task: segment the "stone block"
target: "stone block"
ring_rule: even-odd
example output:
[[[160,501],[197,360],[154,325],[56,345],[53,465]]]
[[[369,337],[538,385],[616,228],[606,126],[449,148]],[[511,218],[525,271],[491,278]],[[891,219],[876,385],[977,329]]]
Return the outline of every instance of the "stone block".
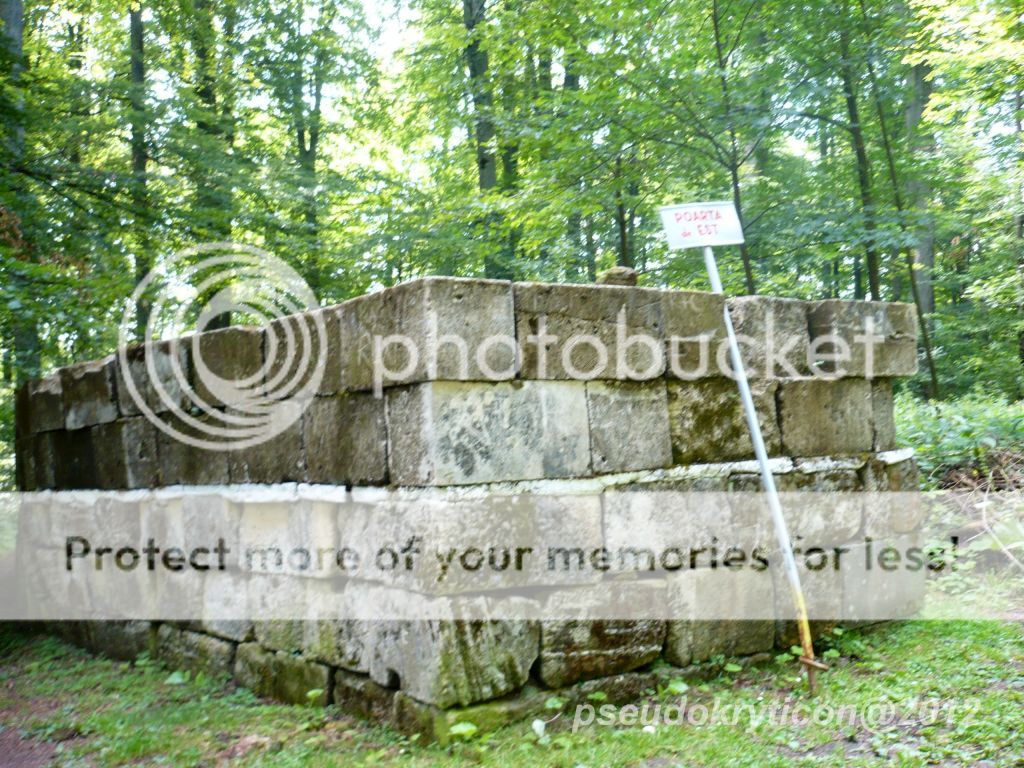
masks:
[[[356,674],[336,669],[334,676],[331,701],[343,711],[378,722],[390,722],[393,718],[395,691],[379,685],[365,675]]]
[[[98,487],[98,480],[96,462],[96,454],[93,446],[92,431],[87,429],[74,430],[54,433],[54,488],[62,490],[89,489]]]
[[[263,392],[263,329],[245,326],[234,326],[224,329],[199,333],[181,342],[188,347],[191,379],[195,399],[203,411],[212,406],[238,405],[250,397],[261,396]]]
[[[516,371],[515,333],[511,284],[503,281],[432,277],[415,280],[340,304],[341,359],[340,372],[342,389],[363,390],[431,380],[501,380],[514,378]]]
[[[210,430],[224,427],[223,423],[210,414],[189,416],[195,423],[168,414],[166,421],[173,429],[198,442],[193,444],[160,429],[157,438],[157,447],[160,464],[160,480],[163,485],[223,485],[229,482],[228,446],[221,449],[216,446],[217,436]],[[207,448],[207,442],[213,443]]]
[[[234,665],[234,678],[237,683],[258,695],[293,704],[310,704],[322,706],[326,705],[330,692],[330,669],[326,666],[280,651],[274,652],[262,648],[256,643],[242,643],[238,648]]]
[[[614,379],[645,380],[661,376],[665,369],[662,294],[660,290],[609,285],[585,285],[518,283],[513,286],[515,306],[516,336],[519,341],[523,379]]]
[[[891,379],[875,379],[872,383],[872,405],[874,437],[873,442],[873,450],[878,451],[888,451],[896,448],[896,440],[894,414],[893,385]]]
[[[26,381],[16,392],[16,436],[25,437],[44,432],[63,429],[65,425],[61,377],[58,372],[42,379]]]
[[[213,676],[230,675],[232,670],[236,644],[200,633],[179,629],[168,624],[162,624],[157,631],[156,648],[157,655],[169,668],[200,672]]]
[[[587,614],[587,602],[591,600],[594,614],[601,617],[541,621],[540,654],[536,673],[546,687],[558,688],[586,679],[610,676],[638,668],[660,657],[665,639],[667,623],[659,618],[639,619],[623,619],[607,618],[617,615],[615,601],[629,597],[635,600],[634,611],[637,605],[650,607],[649,616],[659,617],[658,609],[664,604],[664,583],[660,581],[641,581],[634,584],[612,585],[597,592],[573,589],[561,590],[549,599],[548,612],[557,615],[564,613],[555,603],[566,603],[571,613]],[[632,612],[629,606],[623,606],[628,614]],[[636,595],[638,589],[648,594]],[[644,614],[645,610],[641,607],[637,613]]]
[[[15,438],[15,473],[16,489],[23,492],[31,492],[39,489],[36,483],[36,476],[34,446],[35,440],[31,437],[19,438]]]
[[[391,482],[397,485],[446,485],[583,476],[589,472],[589,440],[584,382],[528,381],[487,383],[434,382],[388,392],[386,404],[389,436],[389,466]]]
[[[129,347],[116,357],[116,384],[119,410],[122,415],[138,415],[143,413],[140,403],[154,413],[164,413],[174,410],[187,410],[190,406],[190,367],[188,356],[191,345],[188,340],[175,339],[150,342]]]
[[[148,621],[96,621],[89,623],[88,633],[90,650],[118,660],[133,661],[143,654],[152,654],[155,648],[156,627]]]
[[[724,321],[725,300],[721,295],[703,292],[673,291],[662,291],[663,326],[667,345],[666,372],[669,377],[687,380],[711,377],[720,377],[724,375],[718,363],[718,352],[727,339]]]
[[[80,363],[60,369],[61,388],[65,425],[69,431],[113,421],[118,417],[117,398],[115,379],[115,362],[113,357],[108,357],[101,360]]]
[[[874,410],[871,383],[862,379],[844,379],[831,381],[818,379],[782,382],[778,399],[783,453],[792,456],[835,456],[871,452],[874,440]]]
[[[747,296],[729,299],[728,304],[733,325],[740,343],[742,359],[749,378],[792,378],[808,375],[810,371],[808,360],[810,344],[807,321],[807,303],[797,300],[773,297]],[[720,361],[730,361],[724,346],[720,354]],[[731,361],[724,367],[727,374],[731,372]]]
[[[911,492],[920,490],[920,475],[912,449],[897,450],[881,452],[870,458],[864,468],[864,485],[866,490],[882,492]]]
[[[389,621],[376,624],[372,644],[371,679],[386,688],[397,688],[414,699],[444,708],[492,699],[515,691],[525,684],[539,651],[539,627],[536,622],[520,621],[432,620],[417,621]]]
[[[911,533],[884,539],[851,544],[842,570],[842,618],[844,622],[895,620],[912,618],[923,606],[929,571],[920,534]]]
[[[340,367],[344,346],[351,342],[341,336],[341,306],[336,306],[280,318],[268,324],[265,329],[264,356],[266,369],[265,384],[268,396],[277,399],[295,398],[306,399],[315,395],[333,394],[342,390]]]
[[[774,594],[771,574],[767,571],[710,569],[703,568],[671,575],[668,587],[668,604],[679,619],[669,622],[665,648],[665,659],[676,666],[686,666],[695,662],[705,661],[716,655],[744,655],[770,650],[774,645],[775,623],[772,613]]]
[[[288,498],[277,501],[255,499],[242,504],[238,541],[241,551],[247,553],[242,567],[253,573],[316,575],[322,565],[318,560],[320,551],[332,552],[337,546],[337,508],[331,504],[320,504],[294,498]],[[333,561],[328,555],[324,564],[329,567]]]
[[[917,372],[917,324],[915,308],[911,304],[864,301],[828,300],[813,303],[809,306],[808,323],[818,370],[838,376],[876,378],[910,376]]]
[[[668,411],[674,464],[684,464],[729,461],[754,458],[754,452],[736,382],[726,377],[689,382],[668,382]],[[776,393],[778,384],[772,381],[754,380],[750,384],[766,447],[770,456],[779,456],[782,452],[776,412]]]
[[[590,426],[592,467],[595,473],[607,473],[666,467],[672,463],[672,448],[669,432],[667,395],[664,380],[648,383],[592,381],[586,384],[588,410]]]
[[[251,445],[234,449],[227,453],[229,479],[231,483],[254,483],[269,484],[301,481],[305,479],[306,471],[302,437],[303,432],[302,425],[303,410],[310,401],[289,400],[276,402],[265,414],[267,419],[264,426],[266,439]],[[226,412],[229,417],[233,412],[229,406]]]
[[[34,474],[35,490],[52,489],[56,488],[56,464],[57,460],[56,447],[61,432],[44,432],[33,436],[31,440],[31,448],[33,455],[31,463]]]
[[[314,398],[303,415],[302,426],[306,465],[306,479],[312,483],[343,484],[384,484],[387,479],[387,436],[384,399],[365,393],[348,393],[335,396]]]
[[[157,429],[145,417],[137,416],[96,426],[91,429],[97,476],[98,487],[104,489],[131,489],[156,487],[159,483],[159,464],[157,456]]]

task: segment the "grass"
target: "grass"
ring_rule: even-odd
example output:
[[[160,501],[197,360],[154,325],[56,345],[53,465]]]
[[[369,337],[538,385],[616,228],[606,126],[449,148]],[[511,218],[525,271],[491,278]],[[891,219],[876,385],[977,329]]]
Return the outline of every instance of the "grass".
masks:
[[[573,734],[562,717],[547,724],[542,736],[527,722],[447,748],[420,745],[393,732],[365,724],[333,710],[268,704],[219,680],[180,676],[142,657],[135,665],[98,659],[53,639],[4,631],[0,639],[0,744],[19,747],[46,745],[54,765],[69,766],[169,765],[174,766],[430,766],[434,765],[617,766],[722,766],[975,765],[1024,766],[1024,625],[1016,622],[937,622],[915,621],[832,635],[828,654],[833,668],[821,676],[817,705],[853,707],[864,716],[891,705],[899,717],[880,723],[751,722],[747,716],[710,725],[592,726]],[[793,658],[782,653],[775,661],[744,669],[728,664],[722,677],[691,688],[676,680],[669,691],[652,692],[647,705],[687,702],[691,719],[699,722],[716,701],[763,714],[770,705],[810,703]],[[915,700],[964,708],[953,717],[935,719],[915,706]]]

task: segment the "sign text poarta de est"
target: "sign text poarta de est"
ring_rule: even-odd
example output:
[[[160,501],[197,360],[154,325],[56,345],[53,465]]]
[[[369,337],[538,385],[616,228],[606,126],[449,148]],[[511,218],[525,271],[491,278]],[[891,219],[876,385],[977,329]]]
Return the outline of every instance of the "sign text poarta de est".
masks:
[[[692,203],[662,207],[659,211],[670,249],[675,250],[707,246],[718,246],[738,244],[744,241],[742,229],[733,203],[728,201]]]

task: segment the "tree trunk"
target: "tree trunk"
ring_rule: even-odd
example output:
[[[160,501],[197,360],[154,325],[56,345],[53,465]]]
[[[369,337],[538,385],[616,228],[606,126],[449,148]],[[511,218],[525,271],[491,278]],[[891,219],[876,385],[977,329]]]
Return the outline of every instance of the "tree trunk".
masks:
[[[616,203],[616,220],[618,236],[617,265],[632,268],[634,267],[631,245],[628,235],[628,228],[626,208],[622,187],[624,183],[621,154],[616,159],[615,171],[616,185],[615,197]]]
[[[876,226],[870,169],[859,111],[850,58],[848,32],[844,29],[840,34],[840,73],[846,105],[852,142],[856,159],[857,173],[866,239],[865,252],[868,282],[871,298],[876,301],[880,300],[880,287],[879,260],[876,243]]]
[[[20,384],[25,380],[39,375],[41,367],[41,340],[34,306],[24,307],[14,313],[11,330],[16,384]],[[0,0],[0,21],[3,25],[1,40],[11,65],[7,75],[8,82],[16,88],[20,87],[25,65],[24,52],[24,10],[22,0]],[[12,115],[5,116],[4,127],[8,135],[9,153],[12,165],[17,166],[23,162],[25,150],[24,100],[19,94]],[[29,193],[23,187],[15,194],[22,210],[14,212],[21,220],[20,244],[17,248],[17,259],[28,262],[36,258],[30,238],[24,231],[27,212],[31,209]],[[33,293],[27,276],[19,273],[11,280],[27,305]]]
[[[934,262],[934,223],[928,212],[932,189],[926,174],[913,173],[907,184],[909,209],[914,211],[921,222],[915,229],[914,259],[916,266],[913,277],[916,281],[923,312],[934,313],[936,308],[933,282]],[[931,93],[931,85],[928,79],[929,67],[925,64],[916,64],[911,71],[912,90],[906,108],[906,122],[913,155],[927,157],[935,147],[933,137],[920,131],[920,124]],[[914,162],[914,168],[921,167],[921,162]]]
[[[141,4],[133,3],[129,11],[130,41],[130,88],[129,93],[131,109],[130,126],[131,130],[130,143],[131,152],[133,216],[136,230],[135,281],[138,286],[152,268],[152,258],[147,230],[148,224],[147,167],[145,93],[144,29]],[[136,301],[136,336],[140,341],[144,338],[151,311],[151,301],[143,296]]]

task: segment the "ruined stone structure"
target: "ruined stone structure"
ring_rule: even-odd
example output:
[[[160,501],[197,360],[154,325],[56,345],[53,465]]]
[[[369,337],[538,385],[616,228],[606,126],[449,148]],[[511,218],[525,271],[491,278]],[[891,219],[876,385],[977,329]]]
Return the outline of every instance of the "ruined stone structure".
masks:
[[[583,487],[600,498],[612,490],[758,491],[758,476],[735,385],[713,363],[724,335],[722,298],[713,294],[608,285],[590,287],[427,277],[318,311],[328,331],[320,366],[324,374],[300,419],[269,442],[239,451],[196,450],[155,429],[126,392],[117,357],[70,366],[19,391],[17,414],[18,480],[21,490],[132,489],[225,484],[291,485],[298,498],[315,497],[326,484],[350,498],[371,487],[386,488],[390,498],[467,486],[510,494],[541,492],[553,480],[564,494]],[[313,698],[445,740],[450,725],[464,719],[484,728],[541,711],[554,690],[569,705],[600,689],[613,702],[657,685],[659,659],[687,668],[721,655],[750,655],[791,644],[792,628],[784,622],[707,623],[653,619],[585,624],[569,622],[302,622],[79,623],[61,626],[61,632],[94,649],[128,657],[147,649],[170,665],[223,673],[263,695],[300,703]],[[730,300],[731,314],[741,337],[767,445],[781,490],[913,490],[917,472],[910,452],[895,450],[892,380],[916,370],[916,323],[908,305],[750,297]],[[275,366],[272,338],[317,316],[302,314],[259,328],[237,327],[200,334],[197,348],[223,378],[242,378]],[[171,370],[170,360],[191,371],[190,346],[164,342],[128,351],[129,366],[153,410],[167,408],[146,376]],[[410,360],[409,348],[395,344],[379,351],[390,373],[374,387],[374,338],[401,334],[437,356]],[[852,539],[868,527],[879,537],[912,531],[919,522],[866,520],[857,513],[837,528]],[[787,597],[778,584],[722,598],[770,603]],[[615,508],[606,504],[594,535],[607,541],[616,534]],[[867,356],[855,340],[869,317],[881,339]],[[563,348],[581,333],[603,342],[607,360],[585,343]],[[649,345],[628,342],[633,334],[652,339],[667,353],[660,362]],[[850,344],[851,355],[836,363],[835,336]],[[667,576],[643,582],[652,590],[671,588]],[[465,361],[451,335],[465,340],[471,353]],[[176,386],[169,373],[161,388],[173,393]],[[710,353],[710,370],[692,376]]]

